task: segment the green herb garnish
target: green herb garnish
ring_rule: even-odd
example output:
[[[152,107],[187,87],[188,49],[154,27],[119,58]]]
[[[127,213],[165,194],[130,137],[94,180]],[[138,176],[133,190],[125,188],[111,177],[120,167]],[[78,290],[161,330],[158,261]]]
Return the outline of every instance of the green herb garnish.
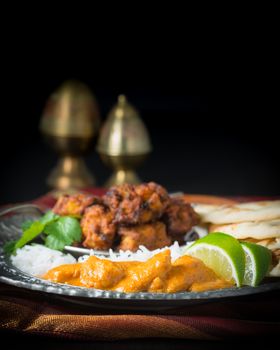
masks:
[[[9,241],[4,244],[3,248],[5,253],[9,254],[9,255],[13,253],[15,249],[16,242],[18,241],[15,240],[11,240],[13,241]]]
[[[63,250],[65,245],[71,245],[75,241],[79,242],[81,239],[81,230],[80,225],[77,219],[72,217],[60,217],[58,220],[47,225],[44,231],[47,235],[45,245],[50,248],[58,250]]]
[[[45,225],[43,224],[39,221],[34,221],[30,226],[30,227],[23,231],[23,234],[21,238],[17,241],[16,242],[15,246],[15,250],[22,247],[37,237],[44,229]]]
[[[22,227],[23,231],[23,235],[19,240],[7,242],[4,246],[4,250],[7,254],[11,254],[15,253],[17,249],[22,247],[33,240],[41,234],[46,246],[52,249],[59,250],[63,250],[66,245],[70,245],[74,242],[81,242],[81,230],[79,222],[76,218],[72,217],[64,216],[62,217],[58,215],[49,210],[43,217],[36,221],[27,221],[23,223]]]

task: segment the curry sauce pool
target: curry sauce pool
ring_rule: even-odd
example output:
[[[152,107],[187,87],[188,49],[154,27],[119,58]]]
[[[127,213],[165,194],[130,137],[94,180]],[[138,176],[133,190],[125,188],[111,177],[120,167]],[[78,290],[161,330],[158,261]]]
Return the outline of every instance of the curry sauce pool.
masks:
[[[185,291],[194,291],[198,292],[207,290],[227,288],[232,286],[232,284],[219,277],[199,259],[185,255],[180,257],[173,262],[171,260],[170,250],[166,249],[144,262],[135,261],[115,262],[109,260],[97,258],[96,256],[90,256],[85,262],[73,264],[67,264],[59,266],[48,271],[42,278],[58,283],[65,283],[76,286],[132,293],[137,292],[170,293]]]

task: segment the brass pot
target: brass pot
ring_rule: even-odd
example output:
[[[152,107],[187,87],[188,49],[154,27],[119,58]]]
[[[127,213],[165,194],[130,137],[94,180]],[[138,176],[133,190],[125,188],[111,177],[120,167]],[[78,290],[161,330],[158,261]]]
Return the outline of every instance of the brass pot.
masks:
[[[118,103],[110,110],[108,117],[101,130],[97,145],[97,149],[104,163],[114,169],[113,174],[105,184],[105,187],[109,187],[113,185],[125,183],[139,183],[140,181],[134,169],[140,165],[146,158],[152,149],[148,132],[137,110],[129,103],[124,95],[120,95],[118,98]]]
[[[93,140],[97,133],[100,126],[100,118],[97,103],[94,96],[88,87],[84,84],[78,81],[74,81],[70,80],[65,82],[49,97],[41,119],[39,127],[45,139],[52,149],[59,154],[59,159],[57,165],[51,172],[47,179],[47,183],[51,188],[59,190],[67,190],[86,187],[96,184],[94,178],[87,168],[82,156],[92,148]]]

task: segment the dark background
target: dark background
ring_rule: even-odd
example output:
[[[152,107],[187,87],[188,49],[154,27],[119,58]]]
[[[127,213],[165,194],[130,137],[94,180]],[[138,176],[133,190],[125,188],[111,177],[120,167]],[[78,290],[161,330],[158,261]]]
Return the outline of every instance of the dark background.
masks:
[[[162,14],[163,3],[157,7],[156,12],[145,6],[133,4],[133,9],[127,14],[127,5],[122,10],[124,19],[106,4],[106,10],[103,14],[96,9],[87,9],[83,3],[81,15],[75,2],[72,17],[65,8],[59,13],[57,4],[28,9],[25,2],[21,11],[19,3],[8,15],[3,10],[1,48],[1,83],[0,138],[1,156],[0,179],[0,204],[32,199],[48,191],[44,181],[57,158],[42,142],[38,129],[38,124],[47,98],[65,79],[76,78],[90,85],[99,103],[103,120],[116,100],[118,94],[125,93],[130,101],[138,108],[150,132],[154,151],[138,171],[144,181],[155,180],[168,187],[170,191],[182,190],[192,193],[206,193],[222,195],[279,195],[279,109],[276,74],[278,63],[272,64],[277,46],[270,30],[267,35],[258,23],[250,25],[251,12],[242,12],[247,32],[236,21],[230,22],[228,13],[224,12],[224,24],[215,23],[207,7],[204,19],[202,5],[196,12],[167,5],[167,15]],[[173,341],[164,340],[152,341],[146,341],[155,348],[203,348],[236,347],[236,343],[218,344],[213,342]],[[97,154],[93,151],[87,161],[100,186],[111,173],[101,162]],[[49,344],[50,339],[35,339],[34,346]],[[135,340],[127,348],[143,347],[143,341]],[[6,340],[19,342],[26,341],[12,334]],[[65,342],[57,344],[53,341],[51,346],[65,348]],[[243,339],[238,346],[246,344]],[[145,12],[141,17],[141,7]]]
[[[279,174],[277,169],[279,162],[279,145],[277,129],[265,115],[258,114],[260,103],[260,95],[244,94],[236,89],[214,91],[215,81],[206,73],[204,68],[198,64],[193,67],[172,63],[172,67],[154,66],[147,70],[138,67],[113,69],[106,63],[81,69],[60,69],[61,65],[52,70],[46,66],[33,66],[30,60],[27,67],[23,64],[9,72],[9,78],[5,87],[5,97],[3,102],[1,147],[2,155],[0,190],[0,204],[34,199],[48,191],[45,181],[49,172],[56,162],[57,156],[43,143],[38,126],[47,98],[64,80],[71,78],[77,79],[89,85],[97,99],[103,121],[121,93],[126,94],[130,102],[139,110],[151,136],[153,151],[138,172],[143,181],[153,180],[167,187],[169,191],[184,191],[190,193],[203,193],[221,195],[279,195]],[[88,166],[95,176],[98,187],[102,185],[111,173],[101,161],[94,149],[87,157]],[[260,112],[265,112],[263,104]]]

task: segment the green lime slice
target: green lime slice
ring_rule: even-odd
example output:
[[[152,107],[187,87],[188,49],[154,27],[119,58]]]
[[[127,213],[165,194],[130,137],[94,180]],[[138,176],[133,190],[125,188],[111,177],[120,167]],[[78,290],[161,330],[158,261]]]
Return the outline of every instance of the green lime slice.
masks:
[[[183,253],[197,258],[201,260],[219,276],[232,283],[235,283],[239,288],[242,284],[245,271],[245,255],[241,245],[233,236],[218,232],[216,233],[211,233],[195,242],[190,246],[186,247]]]
[[[263,279],[266,275],[268,271],[271,264],[271,260],[272,258],[270,250],[260,245],[253,243],[245,242],[241,242],[241,245],[245,253],[245,261],[246,259],[245,267],[245,271],[243,283],[245,285],[253,286],[257,286]]]

